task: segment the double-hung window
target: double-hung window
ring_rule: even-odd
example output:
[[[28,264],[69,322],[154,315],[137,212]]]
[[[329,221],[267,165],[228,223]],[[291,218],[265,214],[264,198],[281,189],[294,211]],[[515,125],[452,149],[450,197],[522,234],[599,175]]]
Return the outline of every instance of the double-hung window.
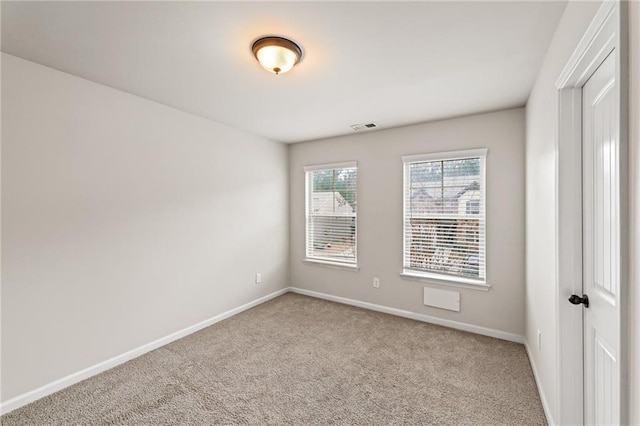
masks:
[[[355,162],[305,167],[306,201],[306,260],[338,264],[342,264],[346,266],[355,266],[357,262],[357,167]]]
[[[406,156],[402,158],[404,165],[404,214],[403,275],[435,279],[486,286],[485,221],[485,175],[486,149]]]

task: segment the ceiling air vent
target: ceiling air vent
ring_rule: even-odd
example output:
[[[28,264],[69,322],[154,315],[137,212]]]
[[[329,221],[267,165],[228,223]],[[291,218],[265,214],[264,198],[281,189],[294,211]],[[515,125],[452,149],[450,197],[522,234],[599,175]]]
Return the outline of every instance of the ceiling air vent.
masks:
[[[368,130],[373,129],[378,127],[379,126],[375,123],[367,123],[365,124],[356,124],[349,126],[355,131]]]

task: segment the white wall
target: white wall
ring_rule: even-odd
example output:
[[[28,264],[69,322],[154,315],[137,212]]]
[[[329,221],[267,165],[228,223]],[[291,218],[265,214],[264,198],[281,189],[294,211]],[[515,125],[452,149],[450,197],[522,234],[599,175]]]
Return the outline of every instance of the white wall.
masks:
[[[547,405],[553,418],[557,420],[556,361],[556,275],[557,269],[556,237],[557,229],[556,216],[556,153],[558,98],[555,82],[566,64],[586,29],[600,6],[600,2],[569,2],[550,45],[529,99],[526,110],[527,134],[526,161],[526,265],[526,339],[531,349],[533,363],[538,376],[543,398]],[[536,344],[538,328],[542,333],[542,346],[539,351]]]
[[[629,113],[630,129],[630,184],[631,206],[630,218],[631,222],[630,237],[631,244],[630,263],[632,267],[630,278],[630,304],[629,309],[630,315],[629,340],[632,352],[630,358],[630,424],[640,425],[640,118],[640,2],[632,1],[629,5],[629,32],[630,72],[630,109]]]
[[[288,285],[288,147],[33,63],[2,54],[2,399],[6,400],[258,298]],[[262,272],[263,284],[254,284],[254,273]]]
[[[292,145],[290,151],[291,284],[301,288],[502,331],[522,335],[524,331],[524,112],[522,108],[418,125]],[[423,283],[401,279],[398,274],[402,271],[402,155],[488,147],[487,173],[487,279],[492,288],[487,292],[463,289],[453,289],[461,292],[461,313],[423,306]],[[304,165],[341,162],[353,160],[358,162],[358,246],[359,272],[339,270],[304,263]],[[374,289],[371,282],[374,276],[381,278],[380,289]]]

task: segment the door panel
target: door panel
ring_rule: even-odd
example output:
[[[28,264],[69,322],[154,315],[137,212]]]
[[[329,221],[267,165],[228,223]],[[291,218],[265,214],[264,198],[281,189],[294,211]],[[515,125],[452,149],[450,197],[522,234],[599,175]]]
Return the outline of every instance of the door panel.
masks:
[[[591,425],[610,425],[619,423],[620,402],[619,323],[620,254],[619,197],[619,151],[617,93],[615,74],[615,51],[613,51],[583,86],[583,237],[584,253],[583,290],[590,298],[590,306],[584,310],[585,423]]]
[[[594,398],[596,403],[594,412],[595,421],[586,424],[611,425],[618,424],[617,419],[614,415],[616,403],[618,398],[615,378],[616,360],[612,353],[613,351],[599,335],[595,334],[593,341],[595,346],[594,351],[595,384],[597,385]]]

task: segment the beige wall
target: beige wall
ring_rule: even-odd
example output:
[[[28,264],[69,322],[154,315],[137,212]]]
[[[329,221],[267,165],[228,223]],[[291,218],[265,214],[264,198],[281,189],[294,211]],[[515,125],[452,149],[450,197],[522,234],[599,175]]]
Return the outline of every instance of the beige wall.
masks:
[[[258,298],[288,285],[288,147],[100,85],[4,54],[2,64],[2,397],[4,401]],[[262,272],[263,284],[254,284],[254,273]]]
[[[630,369],[630,424],[640,425],[640,1],[631,1],[629,11],[630,88],[630,109],[629,113],[630,131],[630,180],[631,210],[630,214],[631,224],[630,240],[631,244],[630,262],[632,267],[630,278],[630,330],[629,340],[631,344]]]
[[[521,335],[524,331],[524,109],[513,109],[504,111],[418,125],[292,145],[290,151],[291,285],[319,292]],[[454,289],[461,292],[461,313],[423,306],[423,283],[401,279],[399,274],[402,270],[402,155],[487,147],[487,279],[492,288],[488,292],[464,289]],[[358,162],[358,244],[359,272],[339,270],[304,263],[304,165],[341,162],[353,160]],[[372,288],[373,276],[381,278],[380,289]]]

